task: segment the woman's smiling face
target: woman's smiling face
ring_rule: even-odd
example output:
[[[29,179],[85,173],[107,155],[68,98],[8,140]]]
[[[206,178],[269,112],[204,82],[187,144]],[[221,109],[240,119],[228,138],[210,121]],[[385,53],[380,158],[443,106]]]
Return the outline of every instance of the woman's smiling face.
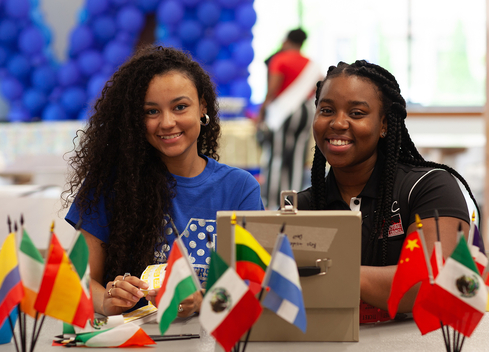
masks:
[[[160,152],[162,160],[166,163],[189,159],[198,158],[197,143],[201,128],[200,119],[206,112],[205,103],[200,100],[194,83],[185,75],[177,71],[171,71],[165,74],[155,76],[150,83],[145,97],[144,106],[146,126],[146,137],[149,143]]]
[[[353,75],[349,76],[342,74],[327,80],[323,85],[319,97],[313,124],[313,132],[316,143],[330,165],[334,168],[341,168],[345,170],[358,170],[358,167],[373,167],[377,158],[377,144],[383,132],[387,132],[386,118],[382,114],[382,104],[377,87],[368,79]]]

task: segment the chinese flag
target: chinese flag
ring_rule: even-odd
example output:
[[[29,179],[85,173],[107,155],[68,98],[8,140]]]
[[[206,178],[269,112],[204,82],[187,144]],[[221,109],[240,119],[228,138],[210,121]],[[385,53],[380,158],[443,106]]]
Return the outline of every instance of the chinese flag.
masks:
[[[399,302],[405,293],[415,284],[428,278],[428,270],[421,239],[418,232],[414,231],[406,237],[398,263],[396,272],[393,279],[390,295],[388,299],[388,311],[392,319],[395,315],[396,314]]]

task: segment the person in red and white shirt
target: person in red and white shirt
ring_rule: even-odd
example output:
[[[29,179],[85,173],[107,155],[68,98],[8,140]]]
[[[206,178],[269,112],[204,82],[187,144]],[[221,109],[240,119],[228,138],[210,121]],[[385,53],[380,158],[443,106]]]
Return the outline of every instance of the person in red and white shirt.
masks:
[[[281,190],[302,190],[305,159],[307,155],[307,146],[311,134],[310,130],[314,113],[314,105],[312,99],[317,81],[322,79],[319,67],[309,59],[302,55],[301,48],[307,36],[303,29],[296,29],[289,32],[280,51],[269,59],[268,90],[257,120],[261,129],[266,131],[262,147],[262,172],[266,181],[262,186],[262,195],[269,209],[277,208]]]

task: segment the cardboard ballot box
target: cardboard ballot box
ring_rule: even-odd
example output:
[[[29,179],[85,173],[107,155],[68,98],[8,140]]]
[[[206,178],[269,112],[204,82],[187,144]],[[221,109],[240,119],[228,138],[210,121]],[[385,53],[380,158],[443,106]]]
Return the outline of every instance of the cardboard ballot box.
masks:
[[[288,235],[300,273],[307,267],[312,268],[313,275],[300,278],[307,318],[307,329],[305,334],[295,326],[287,322],[268,309],[264,309],[260,318],[252,328],[250,341],[359,341],[360,266],[361,250],[361,213],[357,211],[236,211],[237,224],[242,225],[244,216],[246,229],[271,255],[276,237],[285,222],[284,233]],[[217,251],[229,265],[231,261],[231,211],[219,211],[217,215]],[[315,270],[316,265],[320,269]]]

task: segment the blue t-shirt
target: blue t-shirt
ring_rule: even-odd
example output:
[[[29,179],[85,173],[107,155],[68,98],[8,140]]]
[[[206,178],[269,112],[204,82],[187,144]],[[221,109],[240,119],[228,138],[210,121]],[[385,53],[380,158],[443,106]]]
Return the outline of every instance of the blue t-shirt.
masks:
[[[216,244],[216,212],[220,210],[264,210],[260,194],[260,187],[255,178],[247,171],[219,163],[213,159],[202,156],[207,160],[207,164],[203,172],[195,177],[189,178],[173,175],[176,180],[175,197],[172,201],[171,217],[187,248],[191,262],[204,288],[207,277],[210,252],[210,248]],[[104,199],[100,199],[97,209],[98,213],[84,214],[81,228],[104,242],[108,241],[110,231],[106,212]],[[154,249],[154,263],[165,263],[176,236],[171,226],[169,214],[165,214],[165,222],[164,231],[167,241]],[[79,221],[79,211],[73,203],[65,219],[73,226]]]

